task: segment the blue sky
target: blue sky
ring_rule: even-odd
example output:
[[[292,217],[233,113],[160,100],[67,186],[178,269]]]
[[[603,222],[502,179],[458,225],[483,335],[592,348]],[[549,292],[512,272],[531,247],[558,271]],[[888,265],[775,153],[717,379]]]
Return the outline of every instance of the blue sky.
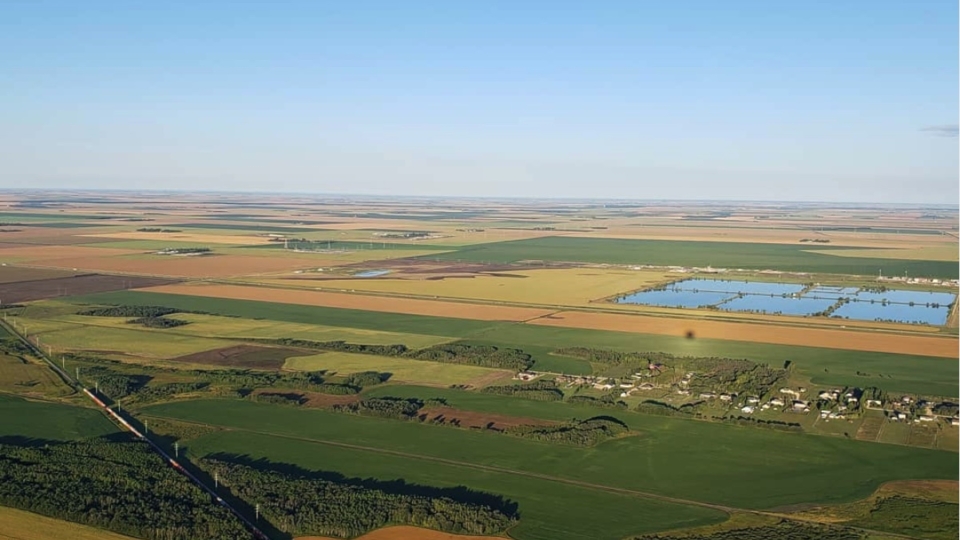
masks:
[[[958,203],[958,14],[956,0],[771,2],[755,1],[453,2],[449,1],[173,2],[4,1],[0,7],[0,187],[149,188],[377,194]]]

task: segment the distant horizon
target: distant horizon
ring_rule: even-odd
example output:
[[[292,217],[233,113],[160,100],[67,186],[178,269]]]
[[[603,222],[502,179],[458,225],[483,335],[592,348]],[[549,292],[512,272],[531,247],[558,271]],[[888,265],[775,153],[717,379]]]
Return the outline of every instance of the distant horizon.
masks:
[[[0,48],[17,53],[0,57],[0,186],[223,190],[507,197],[824,201],[929,204],[960,201],[960,50],[960,5],[949,1],[847,0],[840,2],[786,2],[687,0],[681,3],[620,0],[592,3],[552,0],[464,2],[366,0],[346,3],[291,0],[277,3],[191,2],[180,0],[149,4],[108,0],[0,2]]]
[[[280,196],[331,197],[380,200],[387,199],[456,200],[527,201],[553,201],[599,203],[618,203],[715,204],[726,205],[749,204],[780,205],[841,206],[924,208],[953,209],[960,211],[960,203],[911,203],[856,201],[776,200],[746,199],[620,198],[599,197],[543,196],[539,197],[525,196],[445,195],[383,194],[372,194],[341,192],[244,190],[240,191],[225,189],[132,189],[110,188],[48,188],[44,187],[26,188],[0,186],[0,193],[93,193],[116,194],[162,194],[227,195],[254,196],[259,195]]]

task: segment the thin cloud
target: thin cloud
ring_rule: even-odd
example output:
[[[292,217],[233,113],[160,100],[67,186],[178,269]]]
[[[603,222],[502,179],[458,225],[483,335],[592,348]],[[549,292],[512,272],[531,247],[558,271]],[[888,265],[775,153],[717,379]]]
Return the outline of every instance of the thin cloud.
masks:
[[[957,137],[960,132],[960,126],[956,125],[940,125],[936,126],[932,126],[926,127],[921,130],[937,136],[946,137]]]

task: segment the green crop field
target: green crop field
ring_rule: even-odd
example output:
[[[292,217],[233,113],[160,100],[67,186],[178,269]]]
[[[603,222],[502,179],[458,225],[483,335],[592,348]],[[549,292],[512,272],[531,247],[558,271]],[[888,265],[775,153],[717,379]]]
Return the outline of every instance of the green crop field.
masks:
[[[639,435],[612,440],[591,448],[570,447],[505,436],[494,433],[304,409],[227,400],[199,400],[146,407],[147,414],[271,434],[354,445],[476,465],[495,467],[744,508],[767,508],[793,504],[844,502],[865,497],[885,481],[900,479],[955,479],[959,473],[955,453],[880,444],[654,416],[633,415],[630,422]],[[789,489],[784,488],[784,478],[789,478]]]
[[[521,520],[518,526],[510,530],[511,536],[520,540],[618,540],[632,534],[699,525],[721,521],[727,517],[722,512],[701,508],[668,503],[541,479],[425,461],[415,458],[344,448],[298,440],[282,439],[242,431],[238,432],[219,432],[203,436],[187,445],[187,453],[193,457],[221,453],[247,456],[252,459],[263,459],[276,463],[288,463],[312,470],[334,471],[348,476],[400,481],[437,487],[454,487],[463,486],[502,496],[518,504]]]
[[[418,360],[338,352],[328,352],[322,354],[288,358],[283,367],[290,370],[312,371],[327,370],[342,375],[366,371],[386,372],[391,374],[390,380],[435,385],[472,384],[476,381],[488,380],[492,377],[510,378],[514,372],[467,365],[460,365]]]
[[[106,355],[137,357],[145,359],[166,359],[219,348],[235,344],[234,342],[146,330],[139,330],[133,325],[128,328],[115,328],[91,325],[70,324],[66,327],[44,331],[34,332],[34,326],[41,327],[35,321],[27,319],[23,321],[30,330],[31,335],[39,335],[44,346],[51,346],[54,350],[81,351],[93,351]]]
[[[119,430],[98,410],[48,402],[32,401],[0,394],[0,442],[6,437],[16,437],[32,439],[59,440],[74,440],[106,435]]]
[[[545,237],[541,238],[471,245],[449,253],[425,256],[432,259],[495,263],[511,263],[527,260],[533,260],[641,265],[705,267],[755,269],[774,269],[794,272],[875,275],[881,270],[885,276],[904,275],[940,278],[958,278],[958,268],[955,262],[920,260],[916,261],[870,258],[836,257],[822,253],[810,253],[811,247],[805,245],[688,241],[608,239],[596,238]],[[832,248],[816,246],[817,251],[828,251]]]
[[[788,360],[802,373],[818,384],[867,387],[878,386],[886,390],[954,397],[960,364],[943,358],[768,344],[726,340],[688,339],[670,336],[544,326],[376,312],[357,310],[131,291],[120,291],[71,298],[76,303],[144,305],[159,305],[236,317],[403,333],[464,338],[471,342],[519,348],[531,353],[539,363],[539,369],[562,371],[568,373],[588,373],[588,364],[582,361],[549,355],[555,348],[571,346],[595,347],[625,351],[661,351],[678,355],[744,358],[780,367]]]
[[[114,292],[72,297],[71,301],[75,303],[118,305],[158,305],[187,310],[237,317],[354,328],[383,331],[441,336],[461,337],[502,324],[485,321],[377,312],[349,309],[332,308],[254,301],[135,291],[118,291]]]
[[[0,392],[54,396],[67,395],[73,391],[65,384],[47,366],[34,361],[26,361],[18,357],[0,353]]]

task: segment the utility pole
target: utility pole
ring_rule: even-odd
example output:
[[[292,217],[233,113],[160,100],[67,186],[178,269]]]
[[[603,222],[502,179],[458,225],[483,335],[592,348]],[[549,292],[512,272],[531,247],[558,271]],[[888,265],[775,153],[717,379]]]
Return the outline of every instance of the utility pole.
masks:
[[[215,472],[215,489],[218,489],[219,485],[219,473],[217,472]]]
[[[257,521],[259,521],[259,503],[257,503],[255,507],[256,522]]]
[[[145,435],[148,435],[149,433],[149,420],[145,419],[144,421],[144,425]]]
[[[175,451],[175,457],[179,457],[179,447],[178,442],[176,442],[174,443]]]

